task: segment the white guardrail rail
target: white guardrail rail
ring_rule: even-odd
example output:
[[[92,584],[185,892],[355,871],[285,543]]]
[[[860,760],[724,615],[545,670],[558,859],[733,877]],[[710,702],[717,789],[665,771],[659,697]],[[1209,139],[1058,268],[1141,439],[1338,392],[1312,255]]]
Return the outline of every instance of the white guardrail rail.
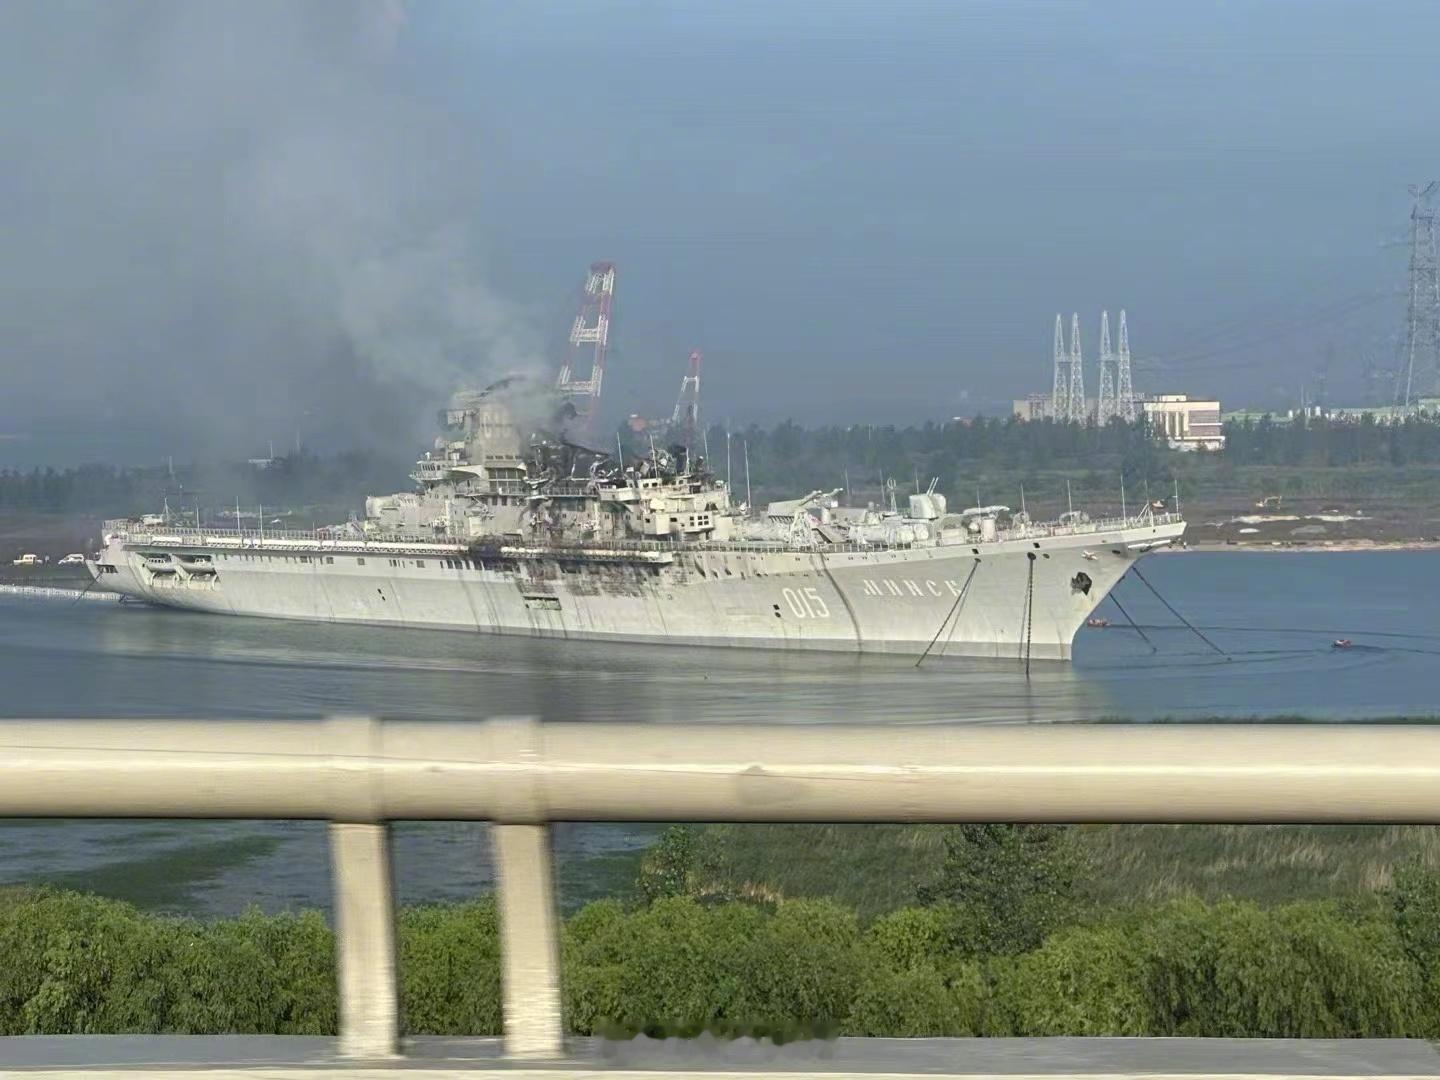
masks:
[[[0,817],[258,819],[316,819],[330,822],[340,1003],[339,1056],[347,1061],[393,1059],[400,1053],[394,902],[387,822],[398,820],[483,820],[492,822],[503,951],[504,1056],[484,1068],[537,1068],[552,1078],[567,1058],[562,1029],[557,915],[547,832],[548,822],[975,822],[1440,823],[1440,727],[1360,725],[793,726],[773,725],[551,723],[506,719],[469,723],[342,718],[323,721],[0,721]],[[85,1040],[0,1038],[0,1073],[63,1076],[67,1049]],[[878,1040],[840,1040],[873,1044],[869,1065],[824,1075],[958,1074],[955,1068],[902,1066],[924,1039],[887,1066]],[[195,1075],[290,1076],[274,1065],[216,1071],[217,1063],[196,1062]],[[1316,1070],[1316,1075],[1416,1075],[1432,1071],[1418,1066],[1364,1071],[1359,1066]],[[1290,1067],[1219,1068],[1209,1061],[1199,1073],[1309,1075]],[[12,1069],[22,1045],[54,1044],[58,1055]],[[996,1075],[1058,1075],[1017,1061]],[[1088,1074],[1140,1075],[1122,1059]],[[644,1075],[688,1075],[693,1069],[651,1068]],[[759,1071],[798,1074],[776,1059]],[[1160,1058],[1143,1075],[1169,1075]],[[426,1075],[477,1075],[463,1068]],[[1008,1040],[937,1040],[972,1045]],[[154,1067],[124,1075],[161,1075]]]

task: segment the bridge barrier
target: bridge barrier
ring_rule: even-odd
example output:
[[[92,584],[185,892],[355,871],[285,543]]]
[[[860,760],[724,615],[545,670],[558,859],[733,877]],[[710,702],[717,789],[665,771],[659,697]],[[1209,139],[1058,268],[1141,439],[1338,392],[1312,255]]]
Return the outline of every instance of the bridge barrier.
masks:
[[[545,723],[515,718],[466,723],[339,718],[323,721],[0,721],[0,817],[315,819],[330,822],[340,1002],[340,1054],[353,1059],[392,1059],[400,1049],[394,906],[388,822],[396,820],[486,820],[492,822],[501,921],[505,1055],[512,1060],[553,1061],[564,1056],[556,911],[547,826],[551,821],[893,822],[1440,823],[1440,728],[1392,725],[1234,725],[912,726]]]

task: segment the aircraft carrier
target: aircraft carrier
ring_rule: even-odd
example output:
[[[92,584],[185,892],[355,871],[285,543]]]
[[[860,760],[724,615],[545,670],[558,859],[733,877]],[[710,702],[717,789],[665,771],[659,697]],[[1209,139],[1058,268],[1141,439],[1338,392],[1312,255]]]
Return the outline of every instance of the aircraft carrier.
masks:
[[[102,548],[89,563],[95,587],[164,606],[214,613],[576,639],[950,656],[1069,659],[1074,635],[1136,559],[1183,536],[1184,520],[1147,505],[1141,515],[1094,521],[1075,511],[1045,524],[999,505],[953,510],[934,487],[883,507],[843,507],[838,492],[814,492],[756,510],[734,501],[729,485],[680,445],[622,455],[527,431],[516,421],[516,386],[504,381],[482,391],[457,394],[440,416],[441,434],[413,471],[414,490],[367,499],[364,515],[335,527],[302,532],[183,525],[162,515],[106,522]]]

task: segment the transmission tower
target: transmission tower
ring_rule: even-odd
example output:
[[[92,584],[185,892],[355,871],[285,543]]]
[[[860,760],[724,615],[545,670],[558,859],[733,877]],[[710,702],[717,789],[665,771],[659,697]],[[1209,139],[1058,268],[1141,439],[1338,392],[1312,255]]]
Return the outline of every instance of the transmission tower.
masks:
[[[1086,422],[1087,414],[1083,377],[1082,349],[1080,339],[1078,313],[1072,313],[1069,364],[1070,368],[1067,401],[1067,417],[1070,421],[1082,424]]]
[[[601,394],[615,281],[615,269],[612,263],[601,261],[591,264],[587,275],[582,302],[569,336],[571,349],[557,377],[556,389],[574,404],[579,429],[583,431],[590,428]],[[589,376],[584,379],[574,379],[574,367],[581,359],[586,346],[591,346]]]
[[[1411,185],[1408,190],[1412,196],[1411,235],[1406,345],[1403,366],[1403,384],[1400,404],[1409,409],[1418,394],[1416,379],[1418,366],[1422,379],[1428,371],[1440,390],[1440,266],[1437,262],[1435,231],[1435,213],[1430,201],[1440,183],[1433,181],[1422,188]]]
[[[682,438],[688,454],[691,448],[698,425],[700,384],[701,352],[697,349],[690,353],[688,372],[682,381],[682,385],[672,414],[671,427],[674,434]]]
[[[1312,403],[1323,410],[1329,406],[1329,396],[1328,389],[1331,370],[1334,365],[1335,347],[1333,342],[1328,342],[1323,352],[1321,360],[1315,370],[1313,380],[1315,388]]]
[[[1119,314],[1118,341],[1118,350],[1115,358],[1116,376],[1116,398],[1119,415],[1128,423],[1133,423],[1138,419],[1140,411],[1140,401],[1133,388],[1126,312],[1123,308]]]
[[[1097,426],[1105,427],[1111,418],[1118,415],[1114,374],[1114,358],[1111,348],[1111,342],[1107,311],[1102,311],[1099,365],[1099,374],[1100,378],[1096,414]]]
[[[1069,391],[1068,360],[1065,348],[1062,316],[1057,313],[1055,322],[1054,341],[1054,358],[1053,389],[1051,399],[1051,416],[1057,420],[1065,420],[1068,415],[1068,395]]]

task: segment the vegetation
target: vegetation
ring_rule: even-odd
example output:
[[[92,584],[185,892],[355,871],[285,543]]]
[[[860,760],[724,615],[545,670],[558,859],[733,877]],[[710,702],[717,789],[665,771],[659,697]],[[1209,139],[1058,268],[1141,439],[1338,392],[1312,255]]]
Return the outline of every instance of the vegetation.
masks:
[[[1433,417],[1413,417],[1396,424],[1379,424],[1371,414],[1364,414],[1358,421],[1300,417],[1282,424],[1269,417],[1225,424],[1226,457],[1236,465],[1259,464],[1267,465],[1339,467],[1380,464],[1400,467],[1416,464],[1440,464],[1440,421]]]
[[[0,511],[31,511],[116,516],[156,511],[167,501],[173,512],[191,512],[197,503],[210,511],[232,510],[238,499],[247,513],[254,513],[258,504],[277,509],[322,504],[356,507],[365,494],[403,488],[409,464],[358,452],[323,457],[305,452],[282,457],[265,467],[244,463],[133,467],[90,465],[67,469],[0,470]]]
[[[1034,949],[1055,929],[1073,919],[1077,908],[1076,884],[1084,872],[1083,858],[1073,829],[1045,824],[967,824],[943,830],[944,857],[936,880],[921,885],[916,893],[923,904],[943,904],[952,916],[950,939],[952,947],[976,954],[1013,955]]]
[[[1250,902],[1183,900],[1096,917],[1075,909],[1033,946],[1002,937],[998,953],[954,937],[967,918],[950,900],[898,909],[868,922],[834,901],[751,902],[668,896],[630,907],[613,900],[589,904],[566,921],[562,941],[565,1012],[572,1031],[603,1034],[748,1034],[782,1039],[819,1035],[1195,1035],[1245,1037],[1440,1037],[1435,977],[1440,928],[1440,878],[1415,864],[1399,874],[1383,905],[1304,900],[1268,908]],[[140,1032],[329,1034],[336,1026],[336,994],[331,933],[318,914],[258,916],[209,923],[140,914],[124,903],[47,890],[24,890],[0,896],[0,1034]],[[500,959],[496,908],[487,902],[404,909],[398,918],[404,1027],[411,1033],[494,1034],[501,1029]],[[960,860],[971,874],[983,862],[1051,867],[1066,855],[1051,839],[1011,838],[1051,853],[1037,860],[992,836]]]
[[[704,435],[713,469],[743,485],[742,447],[748,449],[753,490],[770,495],[799,488],[849,486],[852,493],[881,498],[883,481],[893,480],[901,493],[938,476],[943,490],[976,495],[983,501],[1014,500],[1025,477],[1070,481],[1076,496],[1114,498],[1122,471],[1136,496],[1146,484],[1166,494],[1177,477],[1199,494],[1212,484],[1233,487],[1246,469],[1291,470],[1287,478],[1312,470],[1359,470],[1398,479],[1398,470],[1418,469],[1423,476],[1440,463],[1440,420],[1416,417],[1399,424],[1378,424],[1369,416],[1357,421],[1300,418],[1283,424],[1267,418],[1226,424],[1227,449],[1220,453],[1179,456],[1151,440],[1144,424],[1113,421],[1106,427],[993,417],[903,427],[863,425],[804,428],[790,420],[765,430],[755,425],[733,434],[730,464],[725,461],[726,432],[715,425]],[[265,469],[245,464],[120,468],[96,465],[65,469],[0,470],[0,509],[99,514],[151,510],[168,499],[173,510],[199,503],[218,510],[242,503],[292,507],[322,502],[355,504],[364,494],[404,487],[408,461],[355,452],[320,457],[308,451],[279,457]],[[643,453],[647,448],[626,430],[632,452]]]
[[[1192,524],[1190,539],[1199,542],[1238,538],[1223,523],[1274,496],[1283,497],[1286,513],[1319,511],[1333,505],[1364,516],[1325,526],[1329,538],[1388,540],[1431,538],[1440,504],[1440,421],[1416,418],[1399,425],[1302,419],[1285,425],[1268,419],[1227,424],[1228,446],[1223,452],[1177,453],[1151,440],[1142,426],[1114,422],[1106,427],[977,417],[969,421],[901,428],[864,426],[805,429],[791,423],[734,433],[727,467],[724,430],[713,426],[707,435],[713,469],[731,475],[737,492],[746,492],[741,442],[750,459],[750,489],[757,504],[811,490],[846,489],[851,505],[888,505],[892,491],[902,508],[909,493],[934,479],[956,504],[1004,504],[1047,520],[1072,507],[1103,517],[1177,495]],[[1258,539],[1287,541],[1292,526],[1279,526]]]
[[[863,425],[806,429],[788,421],[768,430],[753,426],[733,435],[731,469],[738,451],[733,439],[747,443],[754,487],[790,487],[797,481],[836,486],[848,471],[852,489],[879,488],[880,477],[893,478],[901,492],[938,475],[943,489],[962,491],[977,477],[1057,471],[1108,476],[1107,487],[1122,470],[1137,487],[1145,482],[1168,485],[1173,476],[1247,467],[1322,468],[1440,466],[1440,419],[1415,417],[1399,424],[1378,424],[1370,416],[1358,421],[1299,418],[1283,424],[1268,418],[1226,424],[1227,447],[1222,453],[1184,455],[1184,464],[1150,437],[1144,423],[1127,424],[1117,419],[1104,427],[1049,421],[1022,422],[1013,418],[977,417],[970,420],[906,427]],[[724,473],[724,429],[713,426],[707,437],[714,461]]]
[[[1075,879],[1078,898],[1091,911],[1111,911],[1150,906],[1191,896],[1212,902],[1234,898],[1269,905],[1298,900],[1334,898],[1349,903],[1369,903],[1392,884],[1393,867],[1412,861],[1424,867],[1440,868],[1440,829],[1426,826],[1093,825],[1067,829],[1079,873]],[[945,861],[947,831],[944,826],[727,824],[696,828],[693,844],[703,855],[687,894],[698,897],[748,897],[780,902],[789,899],[828,897],[857,910],[862,918],[871,918],[911,903],[936,883],[937,870]]]

